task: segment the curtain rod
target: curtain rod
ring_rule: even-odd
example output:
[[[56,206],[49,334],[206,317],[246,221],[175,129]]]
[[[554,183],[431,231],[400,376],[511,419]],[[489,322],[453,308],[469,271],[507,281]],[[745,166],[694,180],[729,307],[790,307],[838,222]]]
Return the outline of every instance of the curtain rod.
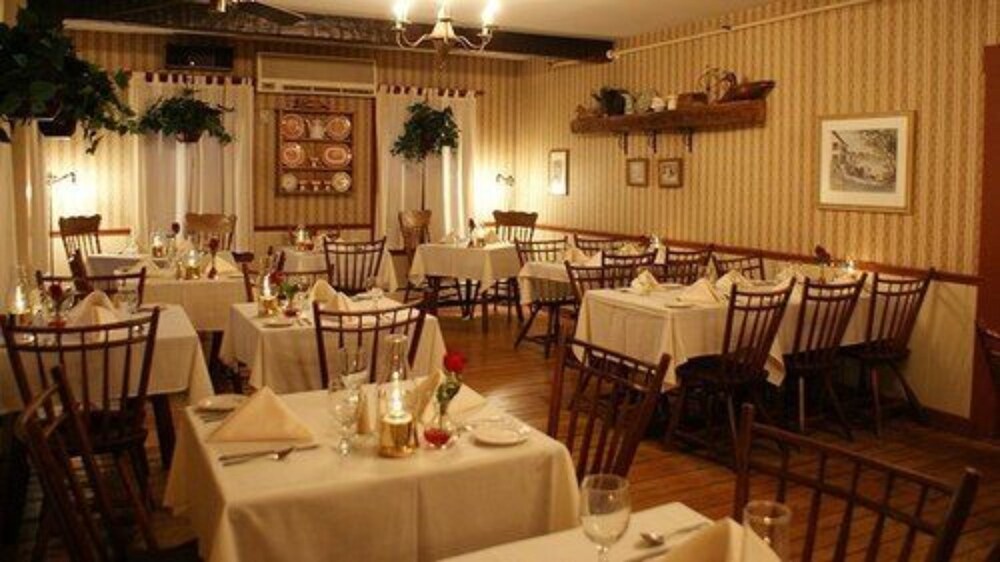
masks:
[[[733,25],[723,24],[719,28],[673,39],[622,49],[613,49],[608,51],[607,56],[609,62],[613,62],[623,57],[657,49],[695,41],[706,38],[745,30],[826,12],[843,9],[873,2],[877,0],[847,0],[842,2],[819,7],[806,9],[746,23]],[[581,61],[561,61],[551,64],[550,68],[559,68],[581,64]]]
[[[428,87],[407,85],[387,84],[380,84],[379,90],[385,90],[391,93],[397,94],[415,92],[420,95],[426,92],[435,92],[437,95],[451,97],[461,97],[470,94],[480,97],[486,94],[483,90],[456,88]]]

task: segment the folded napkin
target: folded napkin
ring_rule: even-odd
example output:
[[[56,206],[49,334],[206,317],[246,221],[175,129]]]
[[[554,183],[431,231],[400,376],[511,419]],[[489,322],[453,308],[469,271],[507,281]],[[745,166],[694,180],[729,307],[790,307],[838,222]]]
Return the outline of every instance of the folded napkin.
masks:
[[[444,375],[440,369],[435,369],[433,373],[420,379],[414,390],[415,410],[419,412],[424,412],[430,405],[432,408],[434,402],[437,388],[444,379]]]
[[[677,302],[696,304],[714,305],[720,303],[721,299],[715,287],[706,279],[702,278],[691,285],[681,290],[676,297]]]
[[[577,265],[586,263],[589,259],[585,253],[575,246],[569,246],[563,253],[563,261],[567,261],[573,264]]]
[[[445,244],[454,244],[458,243],[460,239],[458,235],[454,231],[450,232],[444,237],[440,241],[440,243]]]
[[[749,279],[746,278],[740,270],[731,270],[722,277],[717,280],[714,287],[723,295],[729,295],[733,286],[739,286],[748,283]]]
[[[207,438],[208,442],[275,441],[310,441],[315,437],[308,428],[269,387],[265,386],[242,404]]]
[[[217,274],[222,275],[232,275],[230,274],[240,273],[240,271],[234,264],[224,257],[216,255],[215,266]],[[207,272],[211,269],[212,265],[210,257],[204,271]]]
[[[351,308],[351,301],[347,296],[337,291],[324,279],[321,279],[316,281],[309,291],[308,296],[311,301],[320,303],[321,307],[325,310],[335,312],[348,312]]]
[[[366,385],[360,389],[358,407],[359,415],[357,429],[358,434],[363,435],[368,435],[376,432],[375,414],[372,404],[377,404],[377,396],[371,396],[373,390],[378,387],[374,385]]]
[[[501,240],[495,230],[491,229],[486,229],[484,236],[484,244],[495,244],[501,242]]]
[[[102,291],[97,290],[92,292],[67,313],[67,325],[71,327],[83,327],[121,322],[123,319],[108,296]]]
[[[480,407],[486,403],[486,399],[464,384],[452,399],[446,412],[454,419],[460,418],[464,415]],[[422,411],[421,417],[421,421],[426,424],[432,422],[434,418],[436,401],[432,400]]]
[[[780,562],[779,556],[755,533],[744,528],[731,519],[726,518],[694,534],[670,550],[660,561],[665,562]]]
[[[632,256],[642,254],[643,252],[642,248],[636,244],[629,242],[619,247],[615,253],[622,255],[627,255]]]
[[[145,267],[147,277],[154,278],[164,278],[173,276],[172,272],[166,269],[159,267],[152,258],[148,256],[144,256],[131,266],[118,270],[122,273],[127,275],[132,274],[138,274]]]
[[[631,286],[634,290],[643,295],[647,295],[659,287],[659,283],[655,277],[647,270],[643,270],[631,283]]]
[[[603,263],[603,256],[602,252],[598,252],[591,256],[585,260],[584,265],[588,267],[601,267]]]
[[[807,277],[807,276],[800,264],[789,264],[780,270],[775,276],[775,281],[781,283],[789,280],[790,279],[794,279],[799,283],[803,283]]]

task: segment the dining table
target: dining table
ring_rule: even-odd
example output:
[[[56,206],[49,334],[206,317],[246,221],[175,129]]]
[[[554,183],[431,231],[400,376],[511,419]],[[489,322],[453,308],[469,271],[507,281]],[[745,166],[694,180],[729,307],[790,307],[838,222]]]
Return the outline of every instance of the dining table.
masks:
[[[576,339],[656,365],[663,354],[669,354],[672,359],[664,381],[665,389],[677,385],[676,369],[692,359],[721,354],[727,318],[728,302],[724,297],[714,304],[683,302],[678,298],[684,286],[665,284],[647,294],[630,287],[613,289],[595,289],[586,292],[580,307],[575,333]],[[789,301],[765,366],[770,384],[780,385],[785,378],[784,354],[793,351],[799,311],[802,304],[801,289],[796,287]],[[847,327],[842,345],[861,343],[865,340],[867,315],[871,302],[871,295],[863,291]]]
[[[326,257],[322,246],[312,250],[299,249],[293,246],[285,246],[280,249],[284,254],[285,258],[284,265],[284,272],[288,274],[303,273],[312,273],[325,271],[327,267]],[[376,279],[380,288],[391,293],[397,291],[400,285],[390,250],[386,248],[383,253]]]
[[[232,365],[242,364],[249,367],[249,384],[255,388],[269,387],[280,394],[320,389],[320,370],[314,321],[309,314],[283,325],[276,325],[272,318],[259,316],[256,303],[233,304],[228,312],[229,322],[223,339],[220,356],[223,362]],[[426,315],[412,370],[417,375],[430,374],[433,369],[440,368],[446,352],[446,347],[438,319],[432,315]],[[351,312],[370,312],[398,307],[402,304],[386,296],[377,301],[362,295],[351,300]]]
[[[86,267],[89,274],[95,276],[107,276],[112,275],[122,269],[128,268],[146,259],[150,259],[159,266],[165,267],[169,261],[166,257],[158,258],[153,258],[151,254],[146,253],[132,252],[109,253],[105,252],[87,255],[85,258]]]
[[[318,447],[297,450],[278,461],[266,458],[224,467],[219,455],[265,450],[282,444],[255,442],[215,442],[208,439],[221,422],[216,418],[205,418],[194,408],[188,408],[179,423],[178,446],[165,494],[165,505],[191,522],[203,561],[216,562],[256,560],[305,562],[337,560],[430,561],[571,528],[576,524],[579,496],[573,463],[566,447],[544,434],[524,425],[525,440],[510,446],[481,445],[470,432],[462,434],[450,448],[439,450],[421,446],[408,458],[381,457],[372,436],[357,436],[352,453],[344,457],[333,446],[339,439],[329,412],[331,395],[323,390],[279,396],[288,410],[310,430]],[[475,425],[505,414],[485,399],[478,407],[455,416],[456,423]]]
[[[147,276],[143,300],[148,303],[171,304],[182,307],[197,332],[224,332],[228,325],[229,309],[234,304],[247,301],[244,279],[241,272],[221,273],[217,278],[179,279],[170,274]]]
[[[682,503],[672,502],[631,514],[628,529],[622,538],[610,549],[609,557],[612,562],[633,562],[658,560],[672,548],[680,544],[711,523],[709,519]],[[596,560],[596,547],[586,537],[580,527],[504,544],[445,559],[443,562],[551,562],[556,560],[577,561]],[[654,532],[664,537],[663,545],[651,545],[641,538],[641,532]]]

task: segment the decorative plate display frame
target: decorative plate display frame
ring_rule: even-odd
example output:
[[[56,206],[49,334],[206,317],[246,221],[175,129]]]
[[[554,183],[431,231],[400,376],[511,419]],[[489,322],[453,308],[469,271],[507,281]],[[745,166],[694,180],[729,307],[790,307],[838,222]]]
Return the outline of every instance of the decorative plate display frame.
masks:
[[[353,193],[354,179],[354,112],[335,108],[325,100],[307,98],[294,100],[285,107],[276,110],[276,166],[275,185],[276,193],[281,196],[347,196]],[[301,154],[301,158],[290,158],[294,154]]]

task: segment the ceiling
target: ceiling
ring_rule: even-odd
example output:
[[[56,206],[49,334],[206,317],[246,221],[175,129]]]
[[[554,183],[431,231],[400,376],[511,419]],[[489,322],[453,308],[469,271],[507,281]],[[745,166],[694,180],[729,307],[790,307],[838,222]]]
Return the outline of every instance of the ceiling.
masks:
[[[719,15],[765,3],[769,0],[498,0],[497,24],[504,30],[567,36],[603,38],[622,38],[691,21]],[[391,19],[396,0],[262,0],[274,6],[314,13],[384,19]],[[461,25],[476,25],[480,20],[480,15],[488,0],[451,0],[453,18]],[[410,0],[410,20],[417,22],[433,22],[436,10],[436,0]]]

